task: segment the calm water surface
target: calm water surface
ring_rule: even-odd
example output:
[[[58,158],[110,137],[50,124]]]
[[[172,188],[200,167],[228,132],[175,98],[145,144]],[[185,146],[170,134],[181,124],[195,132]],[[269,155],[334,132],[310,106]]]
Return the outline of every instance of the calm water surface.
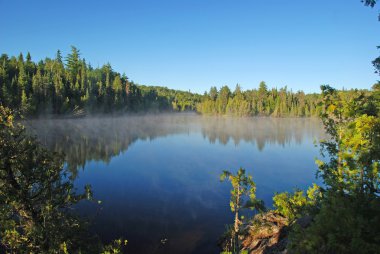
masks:
[[[28,129],[37,135],[40,141],[52,150],[65,153],[67,164],[76,177],[75,184],[80,192],[86,183],[92,186],[95,198],[102,201],[100,205],[86,201],[78,206],[78,210],[92,219],[94,225],[93,229],[105,241],[121,237],[128,239],[128,253],[219,253],[216,244],[218,238],[223,232],[226,224],[232,223],[233,217],[229,205],[229,183],[221,183],[218,178],[222,170],[227,169],[235,172],[239,167],[245,168],[257,184],[257,196],[265,201],[267,207],[272,205],[271,197],[275,192],[290,191],[294,188],[306,189],[315,179],[316,168],[314,160],[320,154],[313,142],[323,136],[323,130],[320,122],[315,119],[303,119],[202,117],[194,114],[175,114],[173,115],[136,116],[66,120],[37,120],[28,122]],[[161,239],[169,239],[165,245],[161,244]]]

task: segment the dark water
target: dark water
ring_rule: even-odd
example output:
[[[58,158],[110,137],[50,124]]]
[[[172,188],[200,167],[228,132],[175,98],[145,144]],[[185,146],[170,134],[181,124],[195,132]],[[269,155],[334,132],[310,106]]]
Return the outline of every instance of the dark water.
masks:
[[[229,183],[220,183],[219,176],[224,168],[235,172],[241,165],[252,175],[257,185],[257,196],[265,201],[268,207],[272,205],[271,197],[275,192],[290,191],[294,188],[306,189],[315,179],[316,166],[313,159],[320,155],[313,142],[323,136],[323,130],[319,121],[315,119],[299,119],[202,117],[194,114],[178,114],[174,115],[135,116],[112,118],[99,118],[68,120],[41,120],[28,122],[28,128],[36,134],[41,142],[53,150],[65,153],[68,166],[76,176],[75,184],[80,191],[85,184],[91,184],[95,198],[102,201],[100,205],[93,203],[84,203],[79,206],[80,212],[92,218],[95,230],[105,242],[122,236],[129,240],[127,253],[219,253],[216,244],[218,238],[224,231],[225,225],[232,222],[233,217],[229,207]],[[162,245],[160,239],[168,239],[167,243]]]

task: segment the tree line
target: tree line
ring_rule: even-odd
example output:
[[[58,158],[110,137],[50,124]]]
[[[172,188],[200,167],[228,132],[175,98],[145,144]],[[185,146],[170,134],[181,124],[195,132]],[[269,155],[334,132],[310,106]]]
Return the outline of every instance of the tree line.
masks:
[[[69,54],[64,59],[59,49],[54,59],[46,58],[38,62],[33,62],[31,56],[28,52],[25,59],[21,52],[18,57],[2,54],[0,58],[0,101],[2,105],[18,111],[25,115],[54,114],[68,114],[80,110],[91,113],[155,111],[183,111],[187,110],[196,111],[202,114],[226,114],[239,116],[256,115],[287,116],[308,116],[317,115],[318,109],[317,104],[318,94],[313,94],[306,95],[301,91],[294,93],[286,88],[268,90],[265,82],[261,82],[259,89],[243,91],[238,84],[233,92],[225,85],[218,91],[216,87],[211,87],[209,93],[205,92],[204,96],[188,91],[171,90],[165,87],[140,85],[130,81],[126,75],[114,71],[109,63],[95,69],[81,57],[80,52],[76,47],[72,46]]]
[[[2,105],[18,111],[25,115],[54,114],[69,114],[80,110],[91,113],[154,111],[172,110],[177,111],[194,110],[196,103],[200,101],[200,95],[188,92],[169,89],[164,87],[142,86],[128,80],[127,76],[114,71],[109,63],[95,69],[80,56],[80,51],[73,45],[70,52],[64,60],[59,49],[54,59],[46,58],[38,62],[33,62],[30,53],[27,53],[25,60],[22,52],[18,57],[2,54],[0,58],[0,101]]]
[[[318,116],[320,109],[318,105],[321,96],[317,94],[306,94],[302,91],[295,92],[289,91],[286,87],[278,89],[276,88],[268,89],[266,84],[263,80],[257,89],[242,91],[241,87],[238,83],[235,89],[232,93],[228,86],[222,86],[219,90],[215,87],[211,87],[209,92],[204,94],[202,102],[197,105],[198,112],[205,114],[241,116],[268,116],[281,117],[285,116],[298,117]]]
[[[306,94],[302,91],[293,92],[286,87],[269,89],[264,81],[260,83],[258,89],[242,90],[238,83],[232,92],[228,86],[222,86],[219,90],[214,86],[202,95],[188,91],[181,91],[158,86],[150,86],[140,85],[130,81],[126,75],[114,71],[109,63],[95,69],[80,56],[80,51],[73,45],[69,54],[63,59],[59,49],[54,59],[46,58],[38,62],[33,62],[30,53],[27,53],[25,60],[22,53],[17,57],[4,54],[0,55],[0,103],[4,106],[19,112],[27,116],[35,116],[43,114],[52,114],[56,115],[82,113],[144,112],[179,111],[196,111],[201,114],[218,115],[246,116],[303,117],[318,116],[321,111],[321,95],[316,93]],[[351,93],[356,91],[347,91]]]

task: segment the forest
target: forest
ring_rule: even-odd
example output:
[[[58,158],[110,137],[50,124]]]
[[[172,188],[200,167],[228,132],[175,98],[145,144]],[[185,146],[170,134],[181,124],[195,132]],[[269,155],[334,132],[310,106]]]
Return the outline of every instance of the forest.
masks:
[[[211,87],[209,93],[205,95],[201,103],[197,103],[197,111],[203,114],[241,116],[262,116],[285,117],[304,117],[317,116],[319,112],[319,108],[318,105],[320,97],[318,94],[306,94],[301,91],[296,92],[288,91],[287,87],[278,89],[276,88],[268,89],[266,83],[262,81],[257,89],[243,91],[238,83],[232,93],[227,85],[222,87],[219,90],[215,87]]]
[[[55,59],[46,58],[44,61],[34,62],[28,52],[25,59],[21,52],[18,57],[2,54],[0,58],[0,101],[2,105],[13,109],[25,116],[56,115],[82,116],[86,114],[106,113],[161,112],[195,111],[201,114],[216,115],[249,116],[298,117],[318,116],[321,109],[319,105],[321,97],[319,93],[307,94],[301,91],[294,92],[286,87],[269,89],[264,81],[260,82],[258,89],[242,90],[238,83],[232,92],[228,86],[222,86],[219,90],[214,86],[202,95],[188,91],[175,90],[164,87],[140,85],[130,81],[127,76],[114,71],[109,63],[99,68],[94,68],[81,57],[78,49],[72,45],[71,52],[64,59],[58,49]],[[350,90],[343,93],[369,93],[369,91]]]
[[[131,112],[149,111],[153,112],[162,111],[179,111],[194,110],[196,103],[200,101],[201,96],[193,93],[158,87],[139,85],[129,81],[126,75],[115,72],[109,63],[99,68],[93,68],[91,64],[87,64],[85,59],[80,57],[80,51],[72,45],[70,54],[64,59],[58,49],[55,59],[47,58],[43,61],[33,62],[30,53],[27,53],[26,58],[21,54],[17,57],[10,57],[6,54],[2,54],[0,58],[0,101],[2,105],[18,111],[27,116],[35,116],[43,114],[57,115],[66,114],[74,114],[80,112],[90,113]]]

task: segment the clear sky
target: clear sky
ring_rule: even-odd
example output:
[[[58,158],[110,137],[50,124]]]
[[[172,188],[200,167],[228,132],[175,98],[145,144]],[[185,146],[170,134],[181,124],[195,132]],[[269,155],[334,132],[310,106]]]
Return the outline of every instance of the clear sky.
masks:
[[[337,88],[370,88],[379,78],[374,72],[371,61],[380,54],[376,47],[380,42],[380,24],[377,20],[380,4],[373,9],[366,7],[358,0],[201,0],[153,0],[115,1],[57,0],[41,1],[0,0],[0,20],[1,24],[0,39],[0,54],[17,55],[21,52],[30,52],[34,60],[55,56],[57,48],[67,55],[72,44],[80,49],[82,56],[95,67],[110,62],[114,70],[121,73],[125,72],[130,79],[140,84],[166,86],[172,88],[202,93],[211,86],[229,85],[233,89],[238,82],[244,89],[256,88],[261,80],[266,80],[268,87],[281,87],[286,85],[293,90],[303,90],[307,92],[318,92],[320,84],[329,84]]]

